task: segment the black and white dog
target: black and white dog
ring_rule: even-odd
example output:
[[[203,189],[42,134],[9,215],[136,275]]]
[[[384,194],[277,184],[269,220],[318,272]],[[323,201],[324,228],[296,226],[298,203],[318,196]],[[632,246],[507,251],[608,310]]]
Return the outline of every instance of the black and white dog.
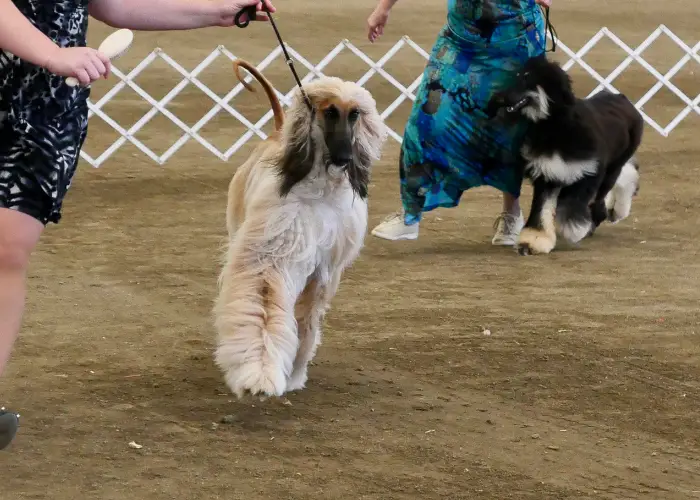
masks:
[[[524,174],[533,184],[533,198],[529,217],[519,237],[517,248],[521,255],[549,253],[555,248],[558,233],[570,242],[575,243],[592,234],[603,221],[618,222],[629,215],[633,196],[637,193],[639,185],[639,168],[634,156],[641,142],[644,125],[642,116],[631,102],[623,95],[603,91],[587,99],[577,98],[574,94],[570,77],[557,63],[540,56],[529,60],[520,71],[513,86],[495,94],[489,104],[489,113],[494,115],[504,107],[506,116],[514,119],[523,115],[529,122],[521,152],[525,161]]]

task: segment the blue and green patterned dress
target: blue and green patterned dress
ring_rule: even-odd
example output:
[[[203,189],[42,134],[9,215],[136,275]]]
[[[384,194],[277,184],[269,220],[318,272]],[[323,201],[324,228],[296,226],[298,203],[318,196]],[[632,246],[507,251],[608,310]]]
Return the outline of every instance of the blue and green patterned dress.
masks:
[[[440,207],[455,207],[463,192],[471,188],[487,185],[519,197],[522,181],[522,167],[519,150],[525,125],[505,128],[499,121],[489,119],[486,113],[487,103],[495,91],[504,86],[527,59],[544,53],[546,41],[544,17],[534,0],[448,0],[447,22],[438,37],[423,75],[409,119],[404,132],[400,161],[401,194],[406,225],[418,222],[424,212]]]

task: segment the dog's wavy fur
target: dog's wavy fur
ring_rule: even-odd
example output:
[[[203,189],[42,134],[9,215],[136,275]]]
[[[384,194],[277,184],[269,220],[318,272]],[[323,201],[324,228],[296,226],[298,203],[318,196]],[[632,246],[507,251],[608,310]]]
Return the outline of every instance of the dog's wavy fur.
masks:
[[[605,91],[585,99],[576,97],[570,77],[559,64],[542,55],[529,60],[515,78],[512,86],[495,94],[490,104],[492,114],[502,107],[511,118],[524,117],[528,123],[521,150],[524,163],[524,175],[533,183],[533,196],[530,213],[517,244],[518,252],[523,255],[549,253],[555,248],[558,234],[571,243],[577,243],[593,234],[600,224],[606,220],[615,223],[629,216],[633,198],[639,187],[639,165],[634,156],[641,144],[644,128],[643,117],[626,96]]]
[[[370,93],[359,85],[332,77],[324,77],[303,86],[315,109],[310,111],[297,88],[286,117],[270,83],[250,64],[237,59],[234,63],[235,73],[247,89],[254,90],[241,77],[239,67],[245,68],[265,89],[275,116],[275,132],[255,149],[245,163],[238,168],[229,185],[226,218],[228,239],[224,265],[219,277],[219,291],[214,308],[215,325],[219,336],[214,360],[223,372],[228,387],[239,398],[245,395],[280,396],[287,392],[304,388],[307,380],[307,368],[321,340],[321,325],[326,311],[339,286],[342,273],[359,255],[367,229],[367,196],[371,165],[379,159],[387,131]],[[330,107],[342,117],[355,112],[351,128],[351,155],[344,167],[332,163],[333,152],[328,148]]]

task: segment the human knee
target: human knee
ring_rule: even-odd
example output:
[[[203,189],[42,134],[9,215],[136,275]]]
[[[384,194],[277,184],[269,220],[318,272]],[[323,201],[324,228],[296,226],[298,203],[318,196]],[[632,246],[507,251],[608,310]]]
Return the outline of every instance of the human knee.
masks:
[[[23,270],[28,266],[29,258],[33,249],[33,245],[30,245],[20,240],[12,238],[0,238],[0,270]]]
[[[10,217],[6,217],[7,212],[3,210],[0,213],[0,271],[19,271],[27,269],[30,257],[38,241],[43,226],[35,220],[21,214],[17,218],[13,213]]]

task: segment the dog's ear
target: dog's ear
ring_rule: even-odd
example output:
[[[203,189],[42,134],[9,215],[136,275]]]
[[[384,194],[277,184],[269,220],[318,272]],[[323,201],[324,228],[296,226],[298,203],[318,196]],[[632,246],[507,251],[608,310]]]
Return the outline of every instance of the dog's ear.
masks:
[[[353,190],[363,199],[367,197],[372,164],[380,159],[383,146],[388,136],[388,129],[378,112],[373,98],[367,94],[364,100],[360,104],[360,116],[356,123],[353,138],[353,164],[348,170],[348,177]]]
[[[561,86],[563,100],[566,105],[574,105],[576,100],[575,94],[573,90],[573,84],[572,80],[570,76],[564,69],[559,66],[560,69],[561,81],[562,79]]]
[[[567,106],[574,105],[576,98],[573,89],[573,83],[570,76],[559,62],[550,60],[548,58],[548,63],[552,69],[550,73],[557,81],[556,86],[560,94],[561,102]]]
[[[278,163],[279,173],[281,178],[280,191],[280,197],[286,196],[294,186],[306,178],[311,172],[314,166],[314,156],[315,146],[311,131],[314,115],[304,107],[290,110],[288,121],[285,125],[288,131],[286,146]]]

